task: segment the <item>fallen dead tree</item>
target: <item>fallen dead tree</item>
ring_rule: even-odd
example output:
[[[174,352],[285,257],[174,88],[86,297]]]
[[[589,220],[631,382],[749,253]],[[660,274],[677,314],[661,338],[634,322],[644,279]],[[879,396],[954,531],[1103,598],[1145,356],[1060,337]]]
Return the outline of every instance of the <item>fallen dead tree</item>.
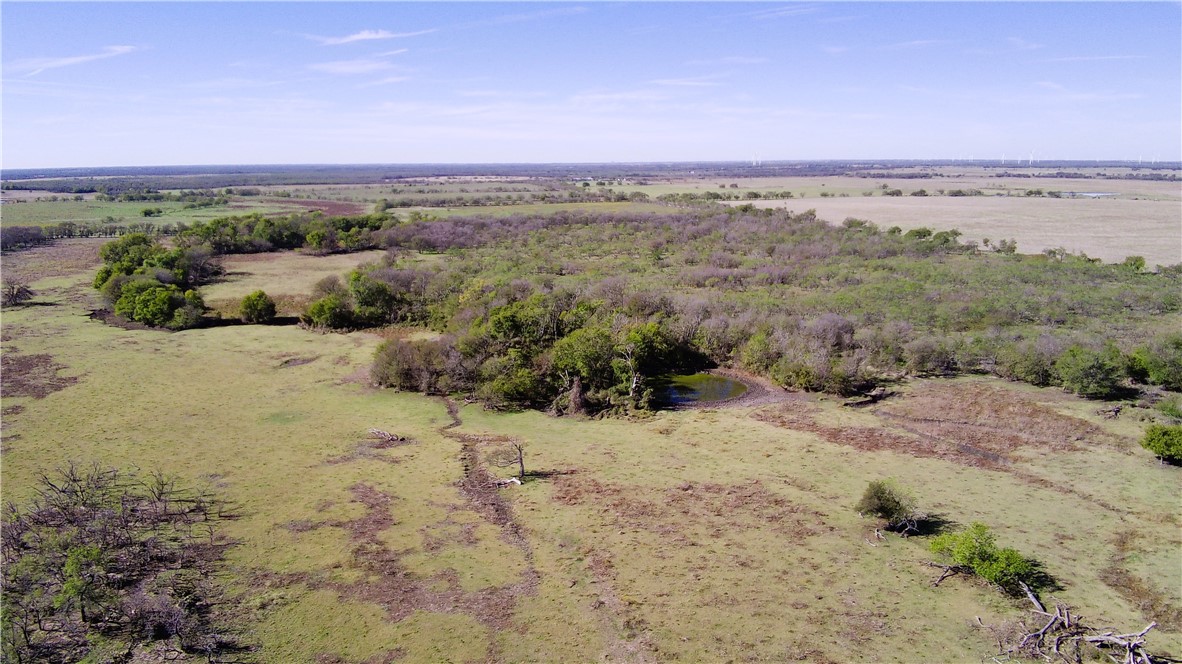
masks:
[[[408,438],[390,433],[376,428],[372,428],[368,430],[371,437],[385,443],[391,443],[408,442]]]
[[[1049,662],[1058,661],[1077,664],[1093,659],[1096,653],[1102,654],[1116,664],[1152,664],[1159,661],[1145,650],[1145,636],[1158,625],[1154,621],[1139,632],[1122,634],[1111,630],[1105,631],[1084,625],[1082,616],[1074,615],[1067,605],[1056,601],[1053,613],[1048,610],[1025,583],[1020,586],[1034,607],[1031,612],[1041,628],[1031,632],[1024,622],[1020,624],[1022,630],[999,630],[1009,636],[998,637],[999,657],[1040,658]]]

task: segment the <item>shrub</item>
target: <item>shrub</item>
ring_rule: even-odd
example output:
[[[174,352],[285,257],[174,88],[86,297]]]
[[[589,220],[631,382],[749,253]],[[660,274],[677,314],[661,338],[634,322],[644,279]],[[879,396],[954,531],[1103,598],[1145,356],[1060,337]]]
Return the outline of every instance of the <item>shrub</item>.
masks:
[[[918,375],[942,375],[954,372],[956,368],[956,360],[952,349],[941,339],[930,337],[922,337],[903,345],[904,356],[907,369],[910,373]]]
[[[906,493],[891,480],[878,480],[870,482],[855,508],[860,513],[873,515],[885,520],[888,528],[894,529],[914,525],[919,516],[914,498]]]
[[[1123,377],[1122,363],[1119,351],[1110,344],[1099,350],[1092,350],[1079,345],[1074,345],[1066,350],[1055,363],[1055,367],[1064,388],[1085,398],[1098,399],[1107,399],[1116,396],[1120,390],[1120,382]]]
[[[175,330],[191,328],[199,323],[205,308],[200,295],[195,291],[184,291],[172,284],[164,284],[154,279],[141,277],[129,280],[119,290],[119,295],[114,304],[114,312],[124,318],[155,327],[165,327]]]
[[[1182,426],[1176,425],[1150,425],[1147,430],[1141,442],[1142,446],[1156,455],[1164,462],[1168,462],[1176,464],[1182,463]]]
[[[1138,348],[1129,356],[1128,371],[1130,376],[1139,381],[1161,386],[1174,391],[1182,391],[1182,334],[1172,334],[1155,340],[1147,346]]]
[[[32,299],[34,293],[25,283],[17,281],[9,281],[4,284],[0,296],[0,302],[4,306],[20,306]]]
[[[1021,594],[1021,582],[1034,587],[1039,577],[1039,565],[1011,548],[998,548],[994,535],[984,523],[974,522],[964,531],[939,535],[932,540],[930,546],[932,551],[948,559],[955,565],[959,566],[996,585],[1006,592],[1012,594]]]
[[[263,324],[270,323],[276,317],[276,306],[272,298],[260,289],[244,297],[240,309],[240,317],[243,322],[257,324]]]
[[[1058,377],[1055,371],[1055,364],[1061,349],[1059,340],[1045,335],[1036,341],[1026,341],[1014,346],[1002,349],[997,360],[996,372],[1003,377],[1039,386],[1046,386],[1054,384]]]
[[[451,349],[450,344],[441,340],[430,340],[409,342],[393,340],[384,343],[378,348],[371,370],[371,378],[375,384],[400,390],[415,391],[430,394],[445,393],[450,383],[447,374],[447,356]]]
[[[353,322],[353,312],[345,298],[340,295],[333,293],[325,296],[317,300],[310,305],[303,317],[304,322],[313,326],[334,329],[342,329],[350,327]]]

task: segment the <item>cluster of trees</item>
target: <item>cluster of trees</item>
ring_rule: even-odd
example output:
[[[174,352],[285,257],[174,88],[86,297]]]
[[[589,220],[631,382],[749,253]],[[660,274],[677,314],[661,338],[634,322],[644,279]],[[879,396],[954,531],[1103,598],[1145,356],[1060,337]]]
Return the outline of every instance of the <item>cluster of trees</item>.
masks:
[[[763,199],[773,200],[794,198],[792,191],[758,191],[750,190],[741,193],[737,192],[729,192],[707,191],[702,193],[686,192],[663,194],[656,197],[656,201],[682,205],[718,201],[756,200]]]
[[[794,215],[778,211],[729,210],[653,216],[564,213],[542,217],[457,217],[400,224],[380,232],[382,242],[391,247],[463,254],[464,259],[400,284],[382,276],[379,301],[401,303],[372,315],[356,316],[374,300],[359,287],[375,279],[359,273],[307,317],[311,324],[353,327],[390,322],[427,325],[455,339],[420,349],[436,363],[450,351],[438,344],[458,343],[493,317],[496,308],[536,298],[594,307],[598,321],[657,322],[678,347],[719,364],[738,365],[793,388],[848,394],[902,374],[989,373],[1038,385],[1059,385],[1089,398],[1119,397],[1132,381],[1179,389],[1182,369],[1182,335],[1153,335],[1138,331],[1138,321],[1179,309],[1179,269],[1164,269],[1155,274],[1063,253],[1022,257],[1007,251],[980,252],[976,245],[960,243],[957,231],[880,229],[856,219],[834,228],[809,213]],[[1117,340],[1107,338],[1107,323],[1116,320],[1135,335]],[[469,369],[464,380],[444,382],[451,390],[479,384]],[[551,366],[543,363],[528,368],[545,377]],[[396,384],[407,389],[416,382],[403,377]]]
[[[226,196],[209,189],[199,190],[183,190],[175,192],[165,192],[151,188],[119,188],[115,187],[107,188],[100,187],[94,199],[100,201],[137,202],[181,202],[195,204],[199,207],[227,204],[228,200]]]
[[[379,245],[375,232],[392,223],[387,216],[380,214],[352,217],[325,217],[317,211],[309,214],[298,214],[281,217],[268,217],[258,213],[242,216],[225,217],[189,225],[178,232],[178,243],[184,245],[205,245],[218,254],[253,253],[285,249],[303,248],[318,253],[329,253],[370,249]]]
[[[197,288],[222,272],[217,257],[224,254],[261,252],[282,249],[301,248],[318,253],[367,249],[377,246],[379,239],[375,232],[390,221],[379,215],[325,218],[319,213],[272,218],[258,214],[221,218],[181,227],[176,235],[175,247],[167,250],[156,238],[144,233],[131,233],[103,246],[99,252],[104,264],[95,275],[94,286],[118,315],[148,325],[178,330],[198,326],[205,308]],[[350,318],[347,323],[333,319],[334,327],[380,324],[387,321],[376,316],[366,316]],[[253,321],[261,315],[258,310],[243,315]],[[267,320],[274,319],[274,305],[270,302],[272,311]]]
[[[654,400],[654,384],[662,375],[681,368],[702,366],[703,358],[673,332],[659,313],[648,310],[619,310],[602,299],[584,298],[568,290],[534,294],[492,307],[461,330],[454,320],[455,333],[428,340],[387,342],[377,352],[371,374],[376,384],[400,389],[435,393],[459,391],[473,393],[489,406],[499,408],[544,408],[560,414],[648,409]]]
[[[103,237],[118,237],[128,234],[142,233],[149,235],[175,235],[188,227],[184,222],[159,224],[148,221],[139,221],[128,223],[113,217],[108,217],[101,221],[83,222],[64,222],[42,226],[11,226],[0,228],[0,250],[5,251],[31,247],[49,243],[57,239]]]
[[[100,250],[103,265],[96,274],[93,285],[118,315],[147,325],[177,330],[190,328],[199,324],[205,308],[201,295],[194,289],[222,271],[212,251],[205,247],[181,247],[166,249],[156,239],[143,234],[130,234],[103,246]]]
[[[41,245],[49,242],[53,239],[52,235],[48,234],[40,227],[12,226],[0,227],[0,251],[7,251]]]
[[[82,468],[72,465],[55,474],[41,476],[35,499],[24,505],[6,504],[0,539],[3,567],[0,627],[3,660],[14,663],[131,661],[140,645],[165,640],[169,660],[196,653],[210,658],[244,648],[218,613],[228,605],[210,579],[220,566],[226,544],[217,533],[224,506],[211,496],[179,487],[173,480],[158,473],[143,477],[97,466]]]

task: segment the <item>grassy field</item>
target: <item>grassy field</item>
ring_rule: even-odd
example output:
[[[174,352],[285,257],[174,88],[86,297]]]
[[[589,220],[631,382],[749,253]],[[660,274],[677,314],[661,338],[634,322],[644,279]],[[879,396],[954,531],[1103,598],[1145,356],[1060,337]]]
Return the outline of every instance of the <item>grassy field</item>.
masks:
[[[5,226],[41,226],[54,225],[66,222],[83,223],[101,223],[109,217],[117,224],[148,222],[158,225],[195,222],[233,215],[257,212],[266,214],[289,213],[302,209],[295,205],[236,198],[230,205],[185,209],[186,203],[147,201],[124,202],[87,200],[81,201],[30,201],[6,203],[0,209],[0,222]],[[141,211],[148,208],[159,208],[164,211],[159,217],[144,217]]]
[[[87,316],[96,303],[84,254],[58,246],[5,255],[5,269],[47,275],[33,283],[38,305],[3,312],[3,488],[6,501],[28,498],[36,474],[73,459],[167,471],[189,484],[211,487],[238,506],[242,517],[225,525],[234,539],[228,579],[251,616],[250,633],[263,662],[492,661],[981,661],[997,651],[986,626],[1026,616],[1025,607],[970,579],[954,578],[933,589],[925,537],[874,539],[873,525],[851,509],[868,481],[892,476],[914,493],[922,507],[956,524],[982,520],[996,529],[1000,542],[1041,560],[1063,588],[1052,593],[1096,625],[1136,632],[1153,617],[1163,624],[1148,639],[1152,651],[1182,653],[1182,540],[1178,522],[1182,483],[1177,467],[1161,466],[1134,442],[1146,424],[1135,409],[1113,421],[1098,416],[1095,404],[1054,391],[978,378],[917,381],[870,410],[852,410],[820,397],[782,394],[773,404],[664,413],[639,421],[554,418],[535,412],[501,414],[429,397],[373,390],[365,374],[380,337],[369,333],[319,334],[291,326],[227,326],[173,333],[113,328]],[[235,256],[226,282],[205,289],[210,300],[236,298],[257,286],[296,295],[326,274],[344,272],[368,256],[307,257]],[[490,488],[487,454],[515,439],[525,445],[527,470],[554,471],[518,487]],[[408,437],[389,446],[366,436],[375,427]]]

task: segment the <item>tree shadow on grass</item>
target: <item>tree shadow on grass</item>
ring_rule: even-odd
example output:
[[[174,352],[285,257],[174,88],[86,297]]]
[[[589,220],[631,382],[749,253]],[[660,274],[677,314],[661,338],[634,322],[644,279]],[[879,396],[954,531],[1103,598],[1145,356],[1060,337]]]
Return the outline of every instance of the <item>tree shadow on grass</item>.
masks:
[[[238,318],[203,318],[201,323],[191,329],[198,329],[215,328],[247,325],[282,326],[291,326],[298,325],[300,321],[299,317],[291,316],[277,317],[267,323],[247,323]]]
[[[926,537],[938,535],[951,530],[959,525],[943,514],[936,513],[927,515],[915,521],[913,527],[906,532],[910,536],[915,536]]]
[[[1036,595],[1046,592],[1056,592],[1064,590],[1064,586],[1056,578],[1046,571],[1045,566],[1042,562],[1037,560],[1028,558],[1027,560],[1031,566],[1032,570],[1023,580]]]

